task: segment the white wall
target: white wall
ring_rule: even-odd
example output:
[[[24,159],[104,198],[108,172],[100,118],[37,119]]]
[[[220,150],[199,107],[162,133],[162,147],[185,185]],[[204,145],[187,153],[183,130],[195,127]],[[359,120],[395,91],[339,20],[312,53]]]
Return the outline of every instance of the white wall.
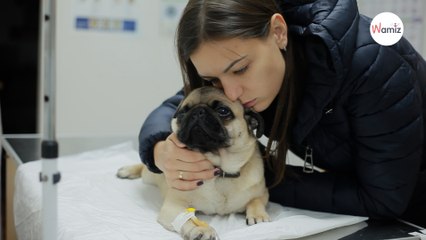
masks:
[[[187,1],[177,0],[120,0],[59,0],[57,4],[57,104],[57,137],[84,136],[136,136],[146,116],[165,99],[180,89],[182,85],[181,76],[174,48],[174,34],[164,28],[164,24],[177,24],[171,19],[162,19],[162,7],[168,4],[183,5]],[[136,18],[137,26],[137,31],[132,33],[96,30],[83,30],[75,28],[75,16],[84,11],[91,15],[110,17],[114,14],[98,8],[83,9],[81,5],[89,2],[93,4],[107,4],[113,10],[120,11],[123,16]],[[127,4],[120,10],[113,4]]]

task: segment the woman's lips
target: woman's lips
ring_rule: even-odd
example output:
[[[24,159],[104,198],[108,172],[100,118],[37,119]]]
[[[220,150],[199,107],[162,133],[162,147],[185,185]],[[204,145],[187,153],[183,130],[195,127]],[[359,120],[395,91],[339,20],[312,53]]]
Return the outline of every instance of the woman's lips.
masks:
[[[256,103],[256,99],[252,99],[254,100],[251,100],[247,102],[246,101],[243,105],[245,106],[243,107],[249,108],[253,107]]]

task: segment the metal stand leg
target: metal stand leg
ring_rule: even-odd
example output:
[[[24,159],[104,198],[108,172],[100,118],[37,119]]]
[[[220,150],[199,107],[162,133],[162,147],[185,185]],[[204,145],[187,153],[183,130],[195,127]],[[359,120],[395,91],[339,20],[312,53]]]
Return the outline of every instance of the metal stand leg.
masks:
[[[57,184],[60,180],[60,174],[57,169],[58,147],[55,134],[56,109],[56,97],[55,99],[56,85],[55,79],[56,77],[55,65],[56,59],[55,53],[56,43],[55,39],[56,5],[56,0],[43,0],[41,15],[42,30],[41,61],[44,66],[42,77],[44,81],[44,123],[45,139],[42,143],[42,170],[38,179],[42,182],[42,234],[43,240],[57,240]]]

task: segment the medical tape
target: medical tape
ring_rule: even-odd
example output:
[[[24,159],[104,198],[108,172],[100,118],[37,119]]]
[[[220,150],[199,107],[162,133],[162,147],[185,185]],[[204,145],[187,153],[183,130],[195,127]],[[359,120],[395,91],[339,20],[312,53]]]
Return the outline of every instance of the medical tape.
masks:
[[[172,223],[171,223],[176,232],[178,232],[180,233],[182,226],[189,220],[191,220],[196,226],[200,226],[205,227],[209,225],[205,222],[200,220],[195,216],[195,211],[197,211],[193,208],[187,208],[185,212],[181,213],[174,219]]]

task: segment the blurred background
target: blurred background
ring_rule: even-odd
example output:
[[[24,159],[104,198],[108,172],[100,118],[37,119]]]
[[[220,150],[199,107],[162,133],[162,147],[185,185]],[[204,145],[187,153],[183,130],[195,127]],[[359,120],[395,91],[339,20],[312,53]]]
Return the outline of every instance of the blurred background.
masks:
[[[183,85],[174,47],[174,36],[176,24],[187,0],[57,0],[57,7],[57,116],[57,137],[90,136],[136,136],[146,116],[167,97],[175,93]],[[40,1],[14,0],[2,0],[0,11],[0,102],[4,133],[43,133],[42,94],[43,85],[38,68],[41,63],[38,54],[40,42]],[[426,56],[426,48],[425,44],[426,26],[425,17],[426,5],[424,0],[358,0],[360,12],[372,17],[381,12],[388,11],[396,13],[402,20],[405,27],[404,36],[409,39],[419,52]]]

